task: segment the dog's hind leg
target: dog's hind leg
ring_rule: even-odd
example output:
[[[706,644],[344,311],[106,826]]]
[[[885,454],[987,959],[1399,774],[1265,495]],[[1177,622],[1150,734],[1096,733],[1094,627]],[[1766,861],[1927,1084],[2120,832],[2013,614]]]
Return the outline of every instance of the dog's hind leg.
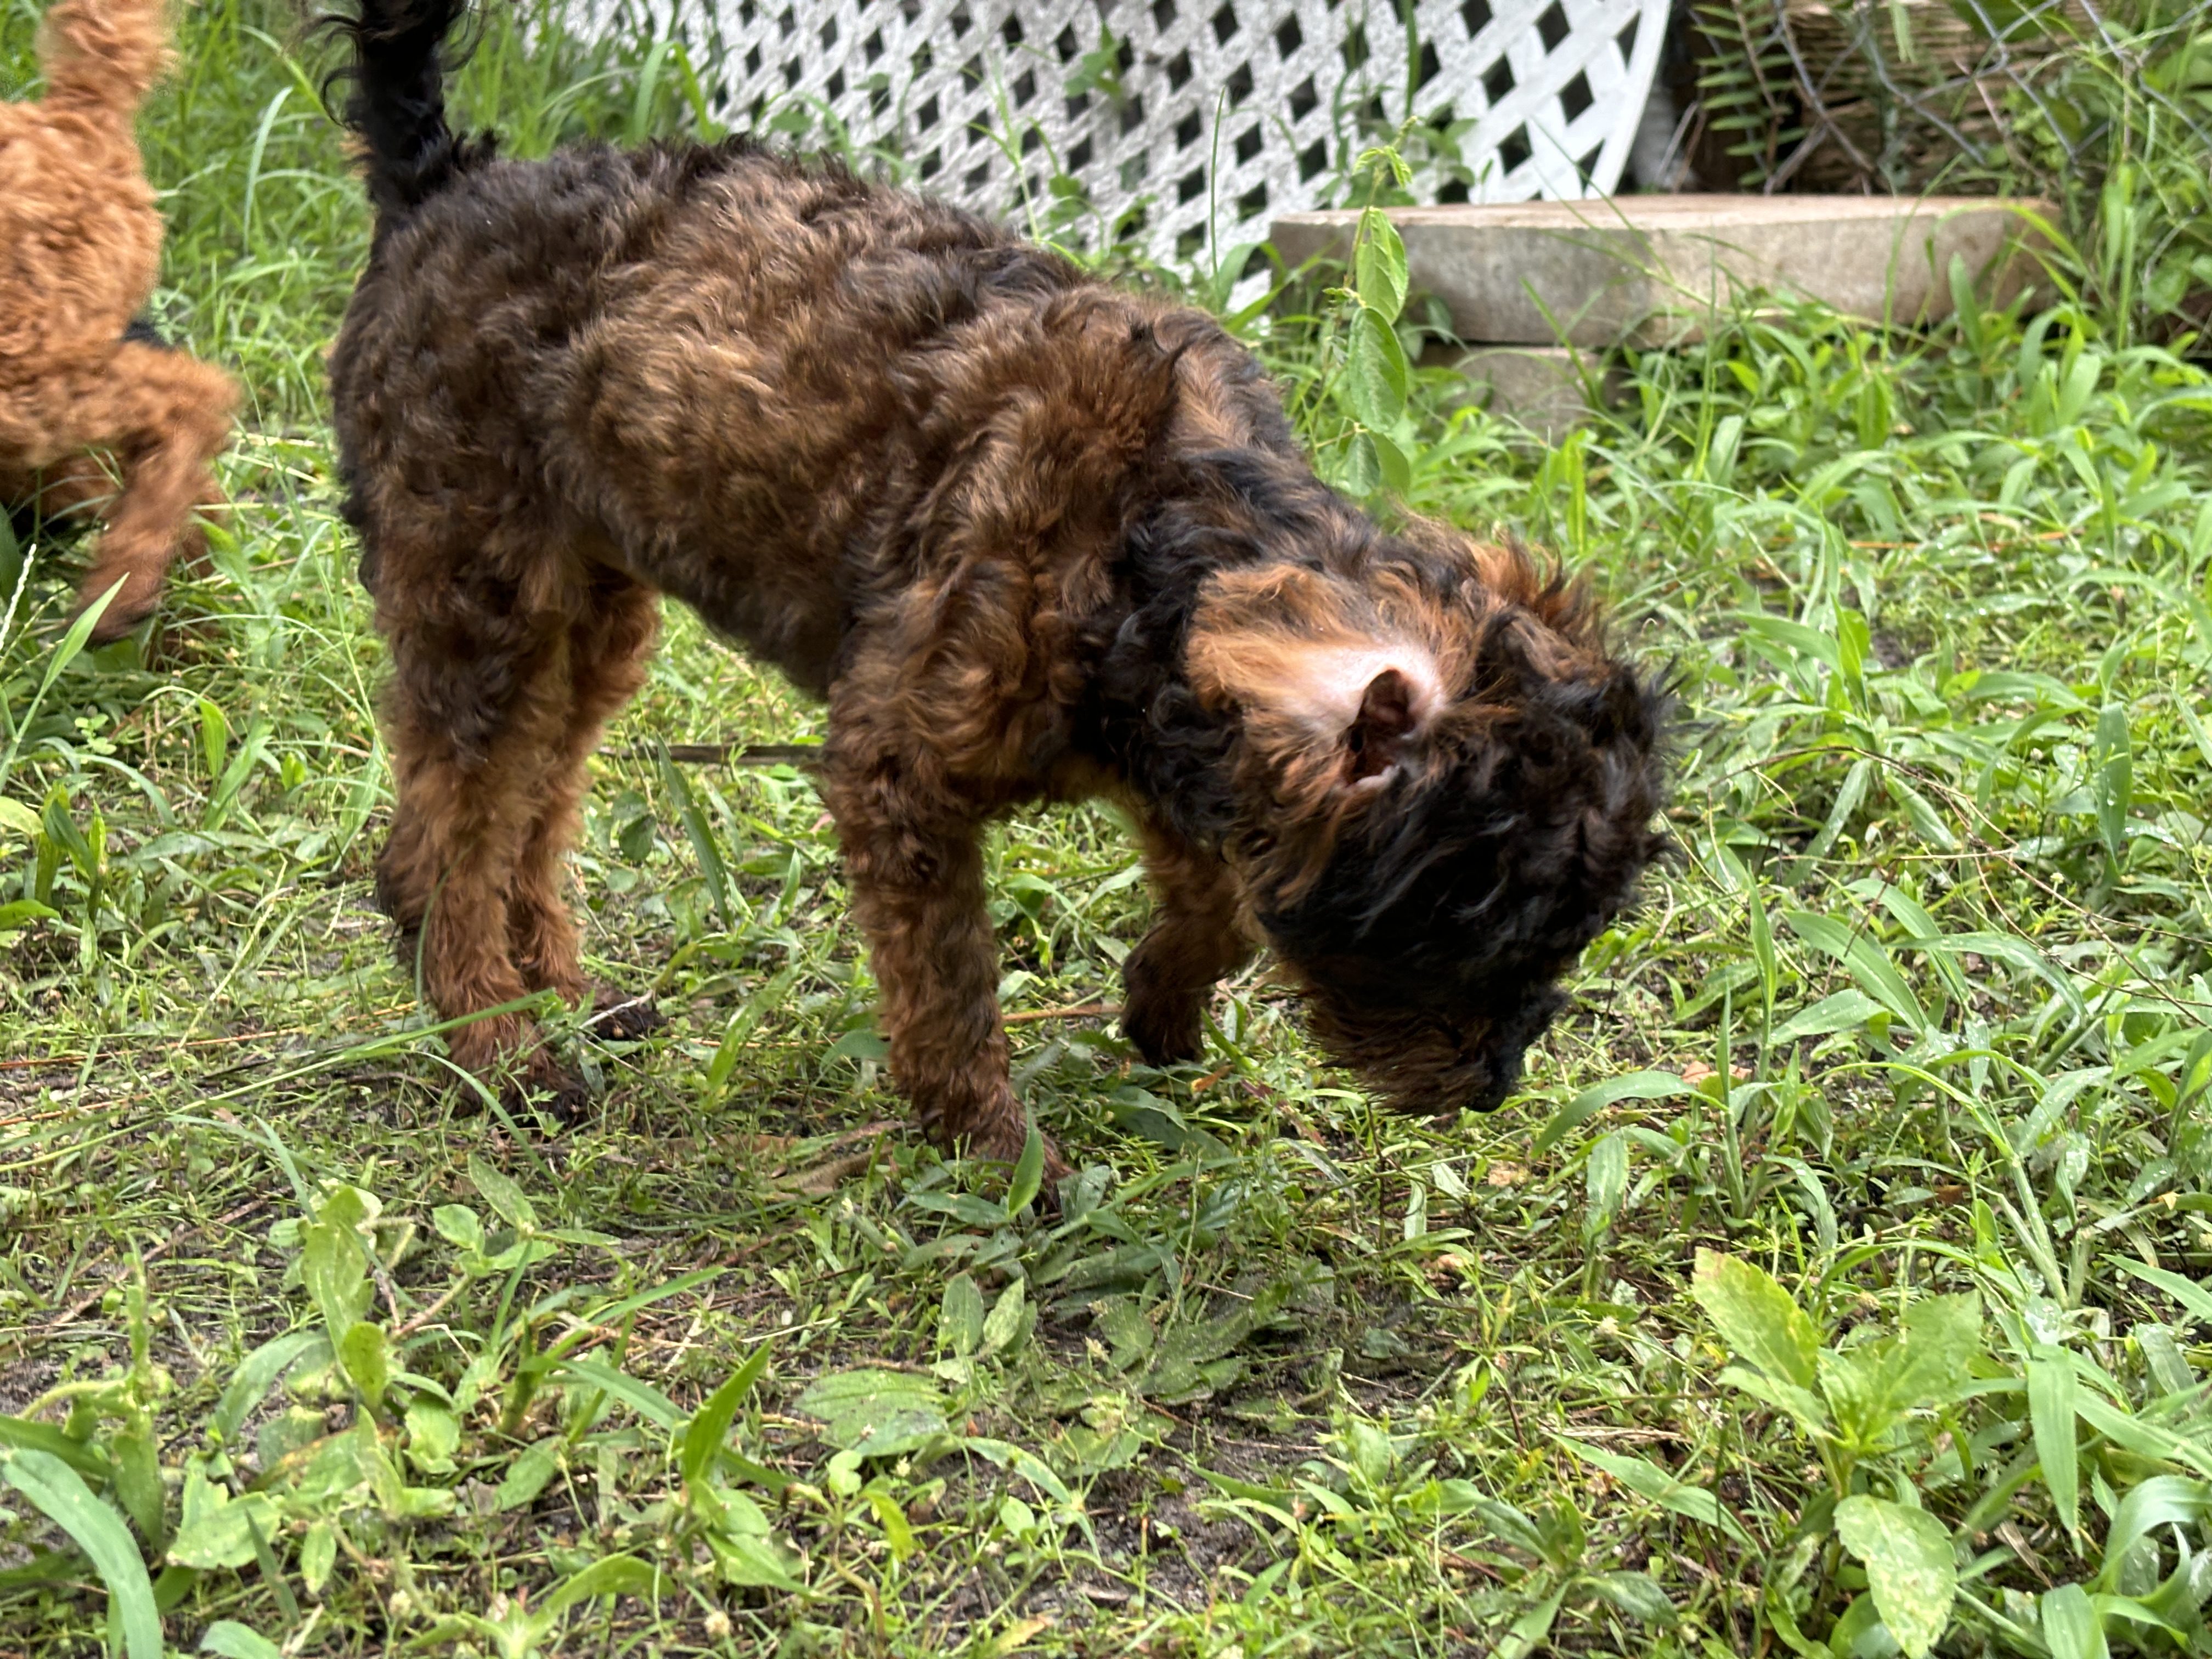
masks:
[[[1249,959],[1255,947],[1240,925],[1238,887],[1232,872],[1221,859],[1192,846],[1165,826],[1146,823],[1143,830],[1146,864],[1155,893],[1154,921],[1146,936],[1124,963],[1123,1031],[1146,1061],[1156,1066],[1197,1060],[1202,1054],[1205,1000],[1215,984]]]
[[[596,574],[585,611],[568,629],[568,702],[564,727],[555,741],[548,770],[536,791],[537,808],[514,872],[508,916],[514,961],[532,988],[551,988],[575,1005],[592,994],[580,963],[578,934],[563,892],[564,859],[580,829],[580,803],[588,786],[588,760],[608,722],[641,688],[659,626],[657,596],[652,589],[618,572],[605,569]],[[598,1030],[612,1036],[638,1036],[654,1023],[649,1001],[601,996]]]
[[[419,965],[423,995],[445,1018],[468,1020],[447,1036],[453,1060],[481,1075],[526,1048],[533,1034],[521,1012],[488,1013],[537,989],[515,957],[511,900],[540,811],[542,789],[561,769],[571,726],[570,614],[561,611],[520,612],[508,606],[517,584],[500,580],[497,571],[526,568],[527,554],[502,560],[492,548],[396,560],[389,545],[380,548],[378,626],[387,635],[395,673],[385,696],[382,719],[398,793],[391,834],[377,860],[378,900],[400,927],[403,957]],[[553,1089],[560,1110],[580,1102],[574,1082],[539,1049],[527,1055],[530,1081]],[[398,580],[402,562],[411,574],[438,569],[431,581]],[[472,587],[444,572],[482,573]]]
[[[190,515],[220,499],[210,466],[228,436],[236,391],[221,370],[167,349],[128,342],[118,348],[93,383],[83,387],[70,414],[86,443],[113,447],[122,465],[123,488],[106,507],[91,568],[80,591],[82,605],[120,584],[91,637],[97,642],[117,639],[155,609],[169,566],[180,552],[192,557],[204,542]]]

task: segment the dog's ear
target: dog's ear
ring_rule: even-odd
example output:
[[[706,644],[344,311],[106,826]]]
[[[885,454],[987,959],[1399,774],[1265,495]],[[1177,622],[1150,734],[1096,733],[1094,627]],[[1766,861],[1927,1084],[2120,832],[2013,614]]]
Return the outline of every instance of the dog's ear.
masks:
[[[1346,781],[1357,784],[1381,775],[1395,765],[1406,741],[1419,725],[1414,684],[1404,672],[1395,667],[1385,667],[1368,683],[1354,720],[1344,735]]]

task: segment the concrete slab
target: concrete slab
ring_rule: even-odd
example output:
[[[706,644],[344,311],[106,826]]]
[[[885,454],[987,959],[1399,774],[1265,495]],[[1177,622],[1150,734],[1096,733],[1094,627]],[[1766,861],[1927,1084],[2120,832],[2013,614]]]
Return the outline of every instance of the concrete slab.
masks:
[[[1747,288],[1796,291],[1855,316],[1907,325],[1941,319],[1953,309],[1948,272],[1954,255],[1962,258],[1987,302],[2006,303],[2035,276],[2031,231],[2018,210],[2048,210],[2042,203],[2001,198],[1655,194],[1571,202],[1450,205],[1389,210],[1406,246],[1412,287],[1442,299],[1463,338],[1488,343],[1606,346],[1626,340],[1644,346],[1682,343],[1700,337],[1706,321]],[[1274,246],[1293,266],[1316,256],[1347,257],[1358,215],[1340,211],[1285,215],[1273,222]]]
[[[1547,445],[1554,445],[1592,413],[1594,400],[1609,401],[1618,394],[1618,375],[1607,373],[1595,356],[1562,346],[1483,346],[1458,349],[1433,345],[1423,354],[1422,367],[1452,367],[1468,380],[1468,394],[1493,414],[1514,419]]]

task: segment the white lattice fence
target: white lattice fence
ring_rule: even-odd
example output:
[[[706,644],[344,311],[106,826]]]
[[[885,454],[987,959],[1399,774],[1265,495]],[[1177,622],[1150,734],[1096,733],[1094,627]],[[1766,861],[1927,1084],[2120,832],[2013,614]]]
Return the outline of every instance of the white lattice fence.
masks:
[[[734,126],[759,125],[787,111],[834,115],[854,144],[902,156],[925,187],[988,213],[1046,208],[1055,174],[1079,181],[1087,201],[1109,221],[1127,211],[1139,239],[1158,258],[1188,258],[1212,235],[1218,246],[1265,237],[1273,214],[1316,206],[1360,145],[1394,129],[1410,106],[1428,135],[1414,149],[1417,193],[1430,200],[1509,201],[1608,193],[1620,180],[1662,46],[1668,0],[1413,0],[1408,13],[1364,0],[580,0],[595,31],[673,29],[714,74],[718,112]]]

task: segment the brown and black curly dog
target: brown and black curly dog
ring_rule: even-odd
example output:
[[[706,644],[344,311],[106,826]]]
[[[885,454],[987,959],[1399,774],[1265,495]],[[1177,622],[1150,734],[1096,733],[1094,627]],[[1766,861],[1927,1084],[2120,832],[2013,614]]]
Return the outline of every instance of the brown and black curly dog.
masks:
[[[1496,1105],[1563,999],[1554,983],[1623,905],[1660,845],[1662,695],[1607,649],[1598,612],[1576,584],[1544,579],[1522,555],[1424,521],[1387,533],[1316,479],[1254,359],[1204,315],[1127,295],[975,216],[749,146],[573,149],[541,161],[505,161],[446,124],[439,56],[461,0],[371,0],[337,24],[355,52],[345,119],[362,142],[379,228],[331,364],[344,480],[393,673],[383,708],[398,797],[379,883],[442,1014],[461,1018],[545,989],[588,998],[562,881],[591,750],[641,680],[665,592],[830,704],[821,777],[872,957],[894,1073],[937,1142],[1010,1157],[1026,1134],[1010,1078],[978,839],[988,819],[1027,800],[1109,795],[1139,822],[1158,909],[1125,969],[1127,1035],[1156,1064],[1197,1057],[1208,989],[1264,943],[1300,986],[1322,1044],[1396,1103],[1424,1111]],[[574,1089],[522,1019],[502,1013],[456,1032],[454,1054],[480,1070],[519,1054],[539,1086]]]

